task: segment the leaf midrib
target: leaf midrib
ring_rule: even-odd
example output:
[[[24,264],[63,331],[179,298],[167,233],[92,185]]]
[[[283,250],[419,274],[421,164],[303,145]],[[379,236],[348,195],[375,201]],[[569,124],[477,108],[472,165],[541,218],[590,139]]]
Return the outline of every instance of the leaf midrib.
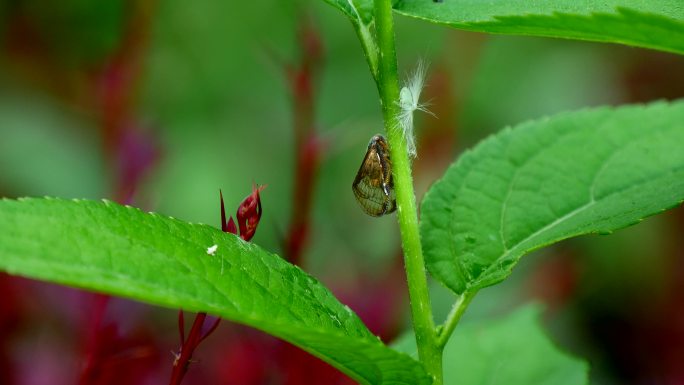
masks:
[[[499,231],[503,253],[497,257],[473,280],[466,286],[469,288],[475,286],[494,269],[502,262],[509,259],[513,255],[520,253],[520,246],[549,230],[561,224],[593,206],[597,203],[614,195],[646,183],[647,179],[642,179],[635,183],[615,190],[596,200],[594,190],[599,177],[612,159],[628,149],[634,143],[643,140],[643,137],[637,137],[620,144],[619,148],[601,161],[595,172],[588,189],[589,201],[548,223],[508,248],[506,244],[503,218],[505,217],[510,196],[514,184],[524,167],[532,161],[550,151],[549,147],[532,155],[515,168],[514,175],[509,181],[507,194],[502,204],[499,226]],[[569,129],[556,137],[556,144],[577,133]],[[654,130],[649,137],[662,135],[661,130]],[[452,200],[452,215],[455,215],[456,200]],[[458,257],[457,260],[462,270],[468,271]],[[595,124],[597,132],[603,126],[603,122]],[[472,173],[475,167],[469,169],[463,179]],[[462,183],[458,190],[463,189],[466,184]],[[454,226],[449,226],[450,234]],[[454,248],[454,243],[450,242]]]
[[[507,259],[519,252],[520,246],[525,243],[544,232],[551,229],[556,226],[571,218],[603,200],[615,195],[631,189],[634,189],[644,184],[648,184],[645,178],[633,184],[617,189],[597,200],[591,201],[577,208],[560,218],[546,225],[524,239],[518,242],[507,252],[496,258],[495,263],[498,263]],[[477,280],[473,282],[470,286],[477,286],[478,281],[482,281],[479,278],[484,276],[496,266],[495,264],[491,264],[479,275]],[[682,167],[669,171],[668,174],[672,174],[678,171],[684,170],[684,167]],[[561,238],[563,239],[571,237],[575,235],[580,235],[585,233],[579,233],[577,234],[568,234],[567,237]]]

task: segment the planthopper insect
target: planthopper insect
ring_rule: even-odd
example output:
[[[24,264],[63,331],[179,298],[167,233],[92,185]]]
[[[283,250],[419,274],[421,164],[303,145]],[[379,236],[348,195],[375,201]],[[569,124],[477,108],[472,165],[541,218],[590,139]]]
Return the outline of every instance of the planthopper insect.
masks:
[[[357,200],[363,209],[368,215],[376,217],[395,211],[396,207],[395,193],[393,187],[392,167],[389,154],[389,147],[384,137],[378,134],[371,138],[367,151],[352,186],[353,192]]]

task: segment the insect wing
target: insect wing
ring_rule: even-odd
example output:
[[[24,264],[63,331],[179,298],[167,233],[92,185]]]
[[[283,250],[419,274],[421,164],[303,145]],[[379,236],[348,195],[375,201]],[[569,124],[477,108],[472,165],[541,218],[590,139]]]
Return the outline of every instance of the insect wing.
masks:
[[[396,209],[396,204],[391,171],[391,163],[389,158],[388,147],[384,137],[377,135],[372,138],[367,151],[352,186],[355,197],[365,212],[369,215],[377,217],[392,212]]]
[[[352,187],[355,197],[365,212],[372,216],[382,216],[385,212],[386,200],[387,196],[382,185],[382,179],[379,175],[379,168],[377,159],[373,159],[373,154],[368,152],[358,172]]]
[[[385,204],[385,214],[393,213],[396,209],[396,198],[395,191],[393,187],[393,180],[390,172],[390,180],[392,181],[392,185],[389,189],[389,193],[386,198],[387,198]]]

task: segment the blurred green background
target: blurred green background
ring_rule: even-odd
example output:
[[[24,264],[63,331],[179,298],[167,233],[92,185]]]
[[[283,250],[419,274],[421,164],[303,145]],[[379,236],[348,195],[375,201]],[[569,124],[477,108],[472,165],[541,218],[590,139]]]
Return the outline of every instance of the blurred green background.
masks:
[[[349,189],[371,136],[383,131],[378,96],[354,32],[345,17],[322,1],[291,1],[227,2],[215,0],[177,1],[1,0],[0,11],[0,197],[55,196],[68,198],[117,199],[120,139],[130,132],[151,158],[135,182],[134,205],[189,221],[219,225],[218,190],[222,189],[227,207],[236,207],[256,183],[268,185],[261,195],[264,213],[254,242],[281,255],[293,207],[297,155],[293,106],[296,102],[286,80],[285,67],[297,65],[302,56],[298,32],[308,25],[322,44],[323,52],[314,81],[314,125],[321,155],[313,186],[310,212],[298,213],[307,219],[310,231],[303,253],[304,268],[341,292],[350,292],[361,276],[369,279],[398,261],[399,241],[395,217],[372,218],[362,214]],[[457,31],[397,16],[398,55],[401,72],[407,74],[422,57],[430,63],[425,99],[436,116],[417,116],[418,155],[413,172],[420,196],[459,153],[504,126],[566,110],[595,106],[678,98],[684,96],[684,60],[674,55],[613,45],[536,38],[487,35]],[[482,291],[466,315],[471,320],[501,314],[532,299],[547,303],[547,323],[562,348],[590,359],[594,384],[684,384],[684,320],[683,247],[684,211],[680,208],[610,237],[592,237],[566,242],[525,259],[505,284]],[[436,317],[443,318],[453,300],[446,290],[434,284]],[[405,302],[399,311],[406,316]]]

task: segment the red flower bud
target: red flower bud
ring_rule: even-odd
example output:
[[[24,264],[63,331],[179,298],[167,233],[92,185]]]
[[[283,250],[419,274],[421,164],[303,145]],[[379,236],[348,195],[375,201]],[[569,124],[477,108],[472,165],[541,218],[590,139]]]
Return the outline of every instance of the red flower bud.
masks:
[[[254,236],[262,213],[262,210],[259,193],[267,186],[253,186],[253,190],[251,194],[245,198],[239,206],[236,213],[237,222],[239,227],[239,235],[243,240],[248,241]],[[222,231],[232,233],[238,235],[238,230],[232,217],[226,222],[226,218],[222,192],[220,192],[221,208],[221,219]]]
[[[262,212],[260,197],[259,193],[266,187],[265,185],[259,187],[255,185],[251,194],[245,198],[238,208],[236,214],[236,218],[239,227],[240,235],[245,241],[249,241],[255,234]]]

